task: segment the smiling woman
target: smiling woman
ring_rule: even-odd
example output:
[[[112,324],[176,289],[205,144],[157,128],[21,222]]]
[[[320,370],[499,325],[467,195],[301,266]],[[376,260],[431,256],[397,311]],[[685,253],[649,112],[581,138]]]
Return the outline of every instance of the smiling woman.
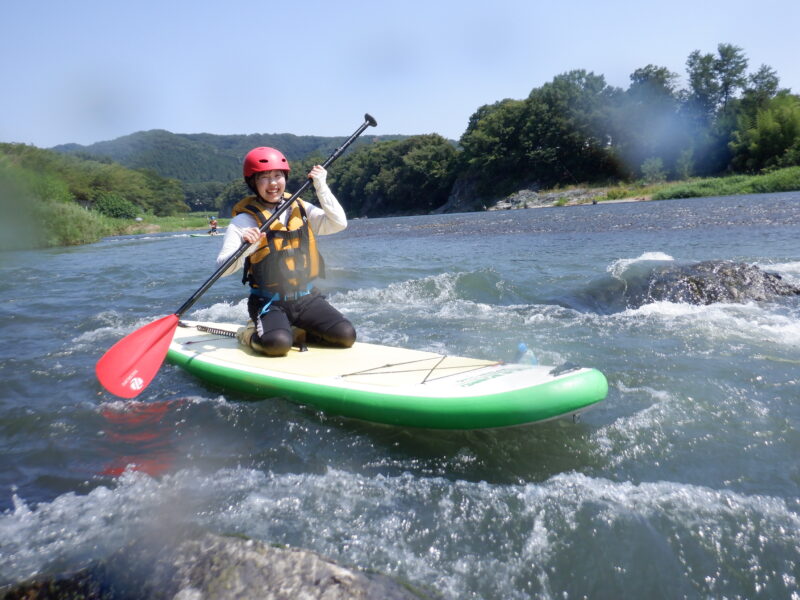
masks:
[[[233,209],[233,217],[217,260],[218,265],[224,264],[243,243],[251,245],[240,260],[236,260],[225,273],[227,275],[244,267],[246,280],[250,285],[248,308],[252,323],[239,336],[240,342],[247,347],[269,356],[284,356],[293,344],[293,327],[301,328],[309,337],[333,346],[351,347],[357,335],[351,323],[327,302],[313,286],[314,279],[324,276],[324,264],[317,248],[316,236],[336,233],[347,228],[347,219],[343,209],[326,183],[327,171],[320,165],[314,165],[307,177],[313,182],[321,208],[296,198],[290,211],[278,212],[281,200],[291,205],[291,195],[285,193],[286,178],[291,168],[283,154],[274,148],[260,147],[250,151],[244,159],[243,175],[248,187],[256,194],[240,201]],[[279,217],[267,229],[264,224],[274,217]]]
[[[285,188],[286,180],[286,175],[284,171],[278,170],[271,171],[260,173],[255,177],[255,186],[258,195],[269,202],[274,203],[282,199]]]
[[[120,340],[106,352],[96,364],[96,375],[103,386],[112,393],[125,398],[133,398],[148,386],[157,373],[166,355],[168,344],[178,324],[180,316],[190,309],[205,292],[222,276],[231,272],[232,268],[252,245],[242,235],[239,247],[224,260],[217,269],[189,299],[174,313],[151,323]],[[310,178],[292,195],[274,208],[273,213],[257,228],[262,232],[266,232],[310,184]],[[322,171],[339,157],[368,127],[378,125],[370,114],[364,114],[365,122],[320,166]],[[324,177],[319,171],[316,178],[324,183]],[[249,176],[246,163],[243,176]],[[227,239],[232,229],[232,225],[225,234]],[[351,343],[356,339],[353,330]]]

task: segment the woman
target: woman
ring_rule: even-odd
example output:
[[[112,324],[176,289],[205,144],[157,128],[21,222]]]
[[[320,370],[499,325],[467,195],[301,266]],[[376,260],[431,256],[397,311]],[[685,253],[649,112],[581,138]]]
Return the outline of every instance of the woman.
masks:
[[[293,344],[293,326],[305,330],[307,340],[342,347],[352,347],[357,335],[351,323],[322,296],[310,283],[317,277],[324,277],[324,263],[317,249],[316,236],[332,234],[345,229],[347,225],[346,214],[326,183],[326,170],[320,165],[313,167],[308,176],[312,180],[321,208],[297,199],[264,233],[259,230],[283,200],[290,197],[285,188],[290,166],[283,154],[274,148],[261,147],[251,150],[245,157],[243,167],[244,180],[255,195],[247,197],[233,207],[233,217],[226,230],[222,248],[217,258],[217,265],[224,263],[245,241],[252,246],[223,274],[227,275],[241,268],[245,269],[243,281],[249,283],[248,313],[252,322],[236,333],[240,343],[269,356],[284,356]]]

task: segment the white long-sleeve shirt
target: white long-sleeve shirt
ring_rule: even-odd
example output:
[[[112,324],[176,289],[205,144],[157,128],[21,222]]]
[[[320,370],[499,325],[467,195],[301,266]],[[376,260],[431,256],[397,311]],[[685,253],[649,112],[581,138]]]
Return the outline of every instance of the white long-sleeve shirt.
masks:
[[[347,226],[347,219],[344,210],[326,183],[314,180],[314,185],[321,208],[308,203],[305,204],[308,221],[314,235],[328,235],[344,230]],[[226,260],[238,250],[243,241],[242,230],[259,226],[256,220],[250,214],[241,213],[232,218],[226,229],[222,247],[216,259],[217,267],[221,266]],[[259,245],[257,241],[249,247],[221,276],[226,276],[243,269],[244,258],[253,253]],[[292,209],[288,207],[278,218],[286,226]]]

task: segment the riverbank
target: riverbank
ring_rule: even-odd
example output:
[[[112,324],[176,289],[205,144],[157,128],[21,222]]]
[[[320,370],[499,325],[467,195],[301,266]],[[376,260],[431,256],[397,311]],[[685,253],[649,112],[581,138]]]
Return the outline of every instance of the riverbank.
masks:
[[[485,210],[504,210],[524,208],[551,207],[606,203],[635,202],[684,198],[739,195],[782,192],[800,190],[800,166],[782,169],[759,175],[733,175],[724,177],[698,178],[683,181],[648,184],[640,182],[623,182],[613,185],[600,186],[578,185],[552,190],[521,190],[488,206]]]
[[[140,221],[133,223],[129,221],[125,222],[123,229],[116,235],[133,235],[147,233],[153,233],[171,231],[185,231],[198,230],[197,233],[204,233],[209,231],[209,213],[205,212],[196,212],[178,216],[163,217],[149,216],[142,217]],[[230,219],[218,219],[218,229],[224,228],[228,223]]]
[[[800,166],[783,169],[760,175],[740,175],[711,178],[698,178],[684,181],[649,184],[638,182],[624,182],[608,185],[577,184],[573,186],[548,190],[524,189],[485,205],[472,206],[472,210],[486,211],[625,202],[777,192],[800,190]],[[189,231],[204,232],[208,230],[209,212],[196,212],[167,217],[144,215],[135,220],[110,218],[73,203],[46,201],[33,205],[31,214],[25,214],[16,220],[0,224],[0,250],[10,250],[79,245],[94,243],[106,237],[121,235],[134,235],[173,231]],[[224,228],[230,219],[219,219],[219,227]],[[460,207],[457,212],[470,212],[470,207]]]
[[[758,193],[768,193],[800,190],[800,166],[777,170],[763,175],[736,175],[723,177],[697,178],[676,182],[647,183],[641,182],[621,182],[616,184],[597,186],[586,184],[547,190],[521,190],[486,207],[487,211],[529,208],[570,206],[590,204],[639,202],[682,198],[739,195]],[[192,213],[187,215],[172,217],[148,217],[132,226],[129,222],[121,233],[130,235],[163,231],[181,231],[207,228],[207,213]],[[220,229],[226,226],[230,219],[219,219]]]

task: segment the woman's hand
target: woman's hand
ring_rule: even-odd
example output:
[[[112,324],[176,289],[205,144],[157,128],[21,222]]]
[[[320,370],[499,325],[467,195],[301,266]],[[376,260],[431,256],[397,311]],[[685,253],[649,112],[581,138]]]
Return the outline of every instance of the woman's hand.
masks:
[[[327,170],[320,165],[315,165],[308,174],[308,178],[312,179],[315,186],[315,188],[326,183]]]
[[[266,236],[266,232],[261,232],[258,228],[254,227],[243,229],[242,234],[242,238],[249,243],[252,244],[257,242],[261,239]]]

